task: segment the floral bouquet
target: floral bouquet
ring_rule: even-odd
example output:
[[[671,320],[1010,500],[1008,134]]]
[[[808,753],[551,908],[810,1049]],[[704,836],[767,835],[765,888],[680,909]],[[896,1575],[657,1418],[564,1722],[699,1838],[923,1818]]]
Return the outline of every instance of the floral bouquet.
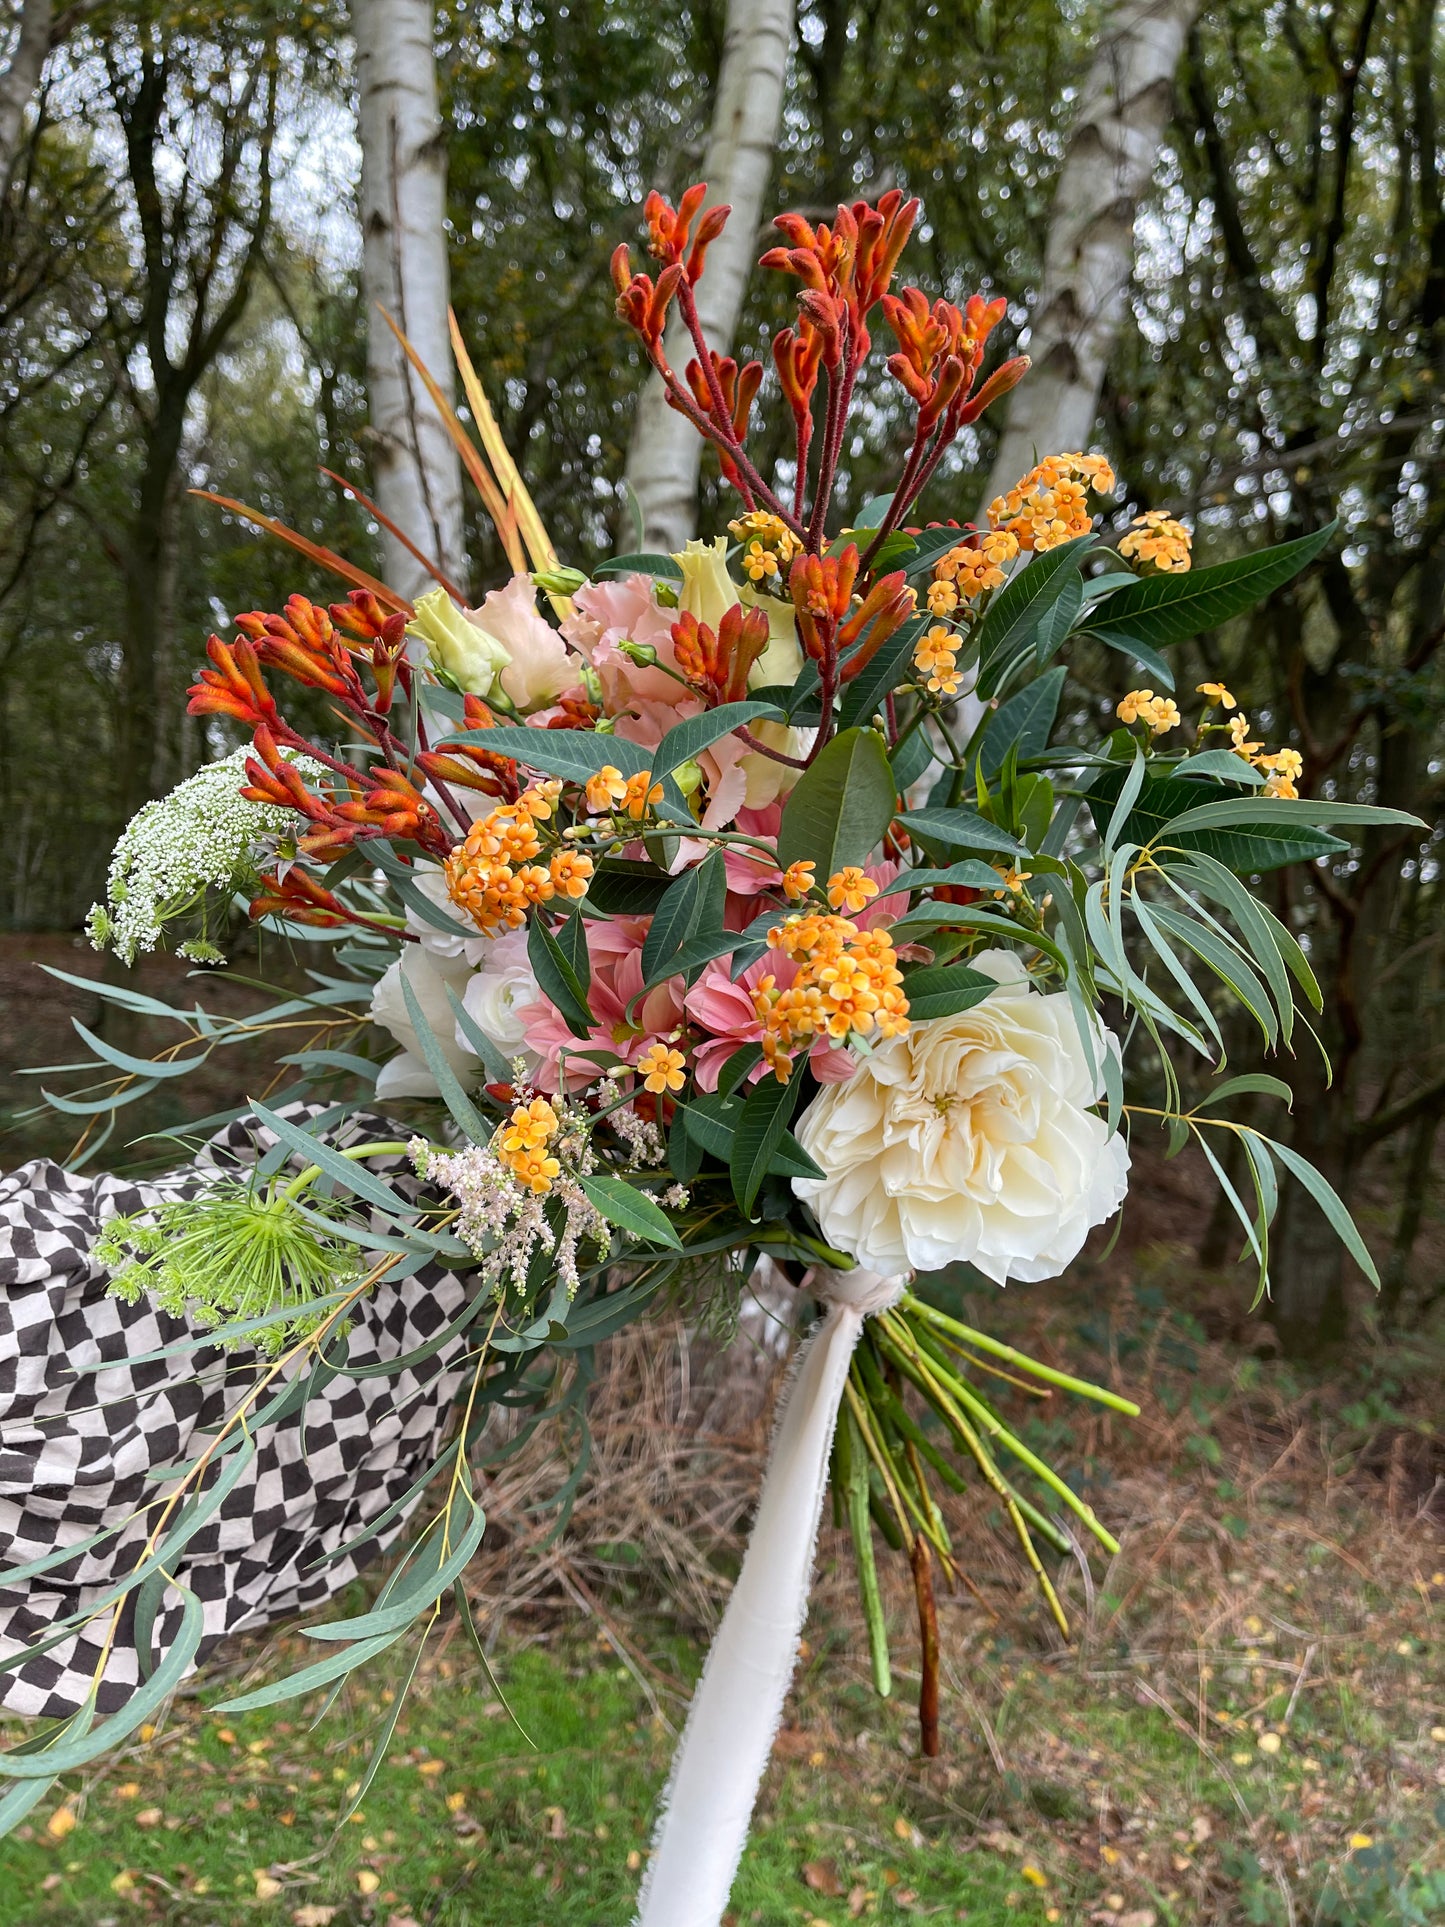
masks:
[[[984,370],[1003,300],[951,303],[893,283],[918,207],[895,190],[818,228],[788,213],[761,264],[799,282],[798,318],[772,341],[773,374],[711,351],[695,292],[726,215],[698,187],[645,208],[656,279],[614,255],[617,306],[677,408],[712,446],[739,513],[715,539],[574,568],[558,561],[459,343],[459,365],[485,455],[430,384],[516,571],[474,609],[446,582],[411,605],[339,558],[266,523],[353,585],[344,601],[240,616],[232,641],[212,636],[190,708],[248,740],[133,820],[90,929],[127,958],[173,935],[187,957],[215,964],[234,902],[311,947],[310,987],[246,1023],[172,1010],[183,1040],[154,1062],[96,1044],[106,1082],[59,1100],[98,1128],[166,1076],[272,1024],[289,1068],[245,1116],[267,1147],[246,1173],[109,1223],[100,1253],[118,1294],[152,1296],[210,1347],[245,1343],[269,1356],[221,1429],[221,1444],[255,1424],[269,1391],[338,1365],[335,1342],[365,1294],[439,1264],[476,1281],[450,1330],[468,1334],[467,1367],[433,1513],[373,1610],[344,1625],[320,1662],[234,1704],[262,1704],[335,1682],[406,1632],[423,1641],[482,1533],[467,1455],[495,1399],[549,1400],[548,1356],[575,1358],[680,1288],[701,1311],[734,1305],[758,1265],[773,1264],[829,1309],[792,1391],[739,1592],[700,1690],[648,1889],[648,1920],[717,1918],[793,1659],[825,1484],[851,1530],[877,1689],[890,1690],[874,1538],[911,1560],[920,1614],[923,1750],[937,1749],[936,1579],[960,1577],[935,1494],[972,1485],[1002,1507],[1061,1626],[1045,1555],[1075,1551],[1071,1520],[1114,1550],[1105,1524],[994,1409],[989,1375],[1020,1375],[1132,1412],[1126,1399],[1044,1367],[933,1306],[927,1274],[963,1261],[1000,1286],[1057,1276],[1127,1195],[1130,1130],[1161,1128],[1171,1153],[1196,1140],[1226,1186],[1264,1286],[1279,1170],[1307,1186],[1367,1273],[1372,1265],[1338,1198],[1296,1153],[1220,1111],[1234,1094],[1290,1095],[1275,1077],[1223,1077],[1186,1109],[1175,1056],[1220,1073],[1224,1006],[1242,1004],[1269,1048],[1288,1047],[1319,992],[1302,947],[1245,879],[1348,849],[1326,826],[1409,818],[1299,795],[1300,756],[1264,747],[1221,684],[1175,695],[1169,647],[1238,616],[1318,555],[1331,530],[1197,569],[1184,525],[1155,511],[1107,535],[1115,475],[1101,455],[1050,454],[973,523],[921,521],[917,504],[961,434],[1027,373],[1023,357]],[[913,426],[893,492],[843,508],[834,490],[877,327]],[[1077,704],[1058,740],[1069,652],[1116,652],[1143,680],[1109,713]],[[179,1468],[136,1585],[166,1566],[167,1544],[228,1462],[212,1448]],[[795,452],[770,478],[749,455],[749,420],[764,391],[792,417]],[[129,1731],[141,1695],[53,1757],[94,1752]],[[1213,1148],[1228,1131],[1242,1144],[1253,1194],[1234,1191]],[[358,1137],[352,1114],[402,1109],[411,1121]],[[300,697],[338,727],[305,729],[287,710]],[[179,1643],[155,1676],[180,1675]]]

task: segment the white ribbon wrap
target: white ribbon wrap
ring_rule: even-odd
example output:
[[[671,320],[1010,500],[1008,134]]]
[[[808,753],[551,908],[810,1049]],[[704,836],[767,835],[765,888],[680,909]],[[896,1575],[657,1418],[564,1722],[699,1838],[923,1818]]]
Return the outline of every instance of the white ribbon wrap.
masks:
[[[828,1305],[827,1313],[803,1350],[775,1433],[768,1470],[742,1568],[695,1692],[668,1786],[652,1859],[641,1890],[636,1927],[719,1927],[742,1854],[752,1813],[793,1674],[808,1599],[832,1441],[852,1355],[866,1318],[898,1302],[907,1280],[861,1269],[845,1272],[818,1270],[811,1287]]]

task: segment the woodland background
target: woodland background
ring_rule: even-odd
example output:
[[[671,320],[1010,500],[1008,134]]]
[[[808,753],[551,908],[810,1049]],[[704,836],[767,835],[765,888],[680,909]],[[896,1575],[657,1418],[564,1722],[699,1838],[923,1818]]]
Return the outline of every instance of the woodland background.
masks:
[[[0,0],[0,1071],[0,1163],[64,1148],[17,1071],[68,1057],[68,1016],[95,1022],[97,1001],[33,968],[102,969],[78,933],[122,822],[227,742],[185,717],[183,692],[207,636],[239,611],[336,591],[324,574],[191,490],[236,497],[411,588],[410,563],[320,465],[400,513],[421,474],[432,546],[474,600],[506,574],[491,530],[428,441],[373,315],[403,279],[404,320],[437,367],[447,288],[482,381],[562,556],[583,564],[635,543],[626,474],[655,540],[722,524],[716,469],[678,453],[613,309],[608,260],[650,187],[725,180],[741,248],[714,327],[742,353],[789,314],[788,283],[745,272],[766,215],[902,186],[925,201],[905,269],[925,287],[1008,296],[998,351],[1034,353],[1037,372],[936,478],[925,512],[967,520],[1039,450],[1099,447],[1121,474],[1116,519],[1165,506],[1189,519],[1205,562],[1341,521],[1323,560],[1247,621],[1178,650],[1177,686],[1225,680],[1268,739],[1302,751],[1303,789],[1412,809],[1429,836],[1372,836],[1345,860],[1268,884],[1321,976],[1333,1084],[1309,1046],[1282,1070],[1298,1093],[1287,1134],[1351,1201],[1385,1277],[1376,1301],[1306,1202],[1285,1204],[1272,1247],[1273,1299],[1251,1316],[1231,1223],[1204,1173],[1142,1153],[1122,1243],[1051,1288],[977,1299],[975,1321],[1148,1398],[1128,1436],[1044,1413],[1039,1436],[1127,1529],[1125,1555],[1094,1583],[1061,1574],[1080,1643],[1049,1649],[1021,1570],[962,1512],[978,1597],[947,1602],[948,1764],[930,1777],[867,1697],[855,1607],[830,1540],[810,1634],[830,1668],[806,1675],[738,1901],[747,1920],[941,1917],[1126,1922],[1428,1923],[1445,1902],[1440,1650],[1445,1193],[1436,1153],[1445,1092],[1440,845],[1445,819],[1445,14],[1439,0],[934,0],[441,1]],[[494,1492],[477,1604],[499,1637],[575,1631],[508,1669],[515,1704],[543,1736],[542,1766],[442,1658],[352,1841],[328,1841],[330,1784],[290,1758],[289,1725],[218,1736],[181,1703],[158,1749],[66,1801],[18,1849],[24,1926],[110,1919],[534,1923],[619,1919],[700,1631],[713,1619],[759,1460],[734,1375],[709,1405],[673,1327],[621,1343],[597,1396],[593,1463],[564,1549],[536,1500],[558,1482],[540,1450]],[[875,494],[900,425],[881,381],[845,454],[847,498]],[[1138,672],[1104,652],[1071,660],[1065,715],[1103,717]],[[365,63],[412,86],[421,140],[379,138]],[[1255,1042],[1237,1033],[1232,1068],[1254,1069]]]

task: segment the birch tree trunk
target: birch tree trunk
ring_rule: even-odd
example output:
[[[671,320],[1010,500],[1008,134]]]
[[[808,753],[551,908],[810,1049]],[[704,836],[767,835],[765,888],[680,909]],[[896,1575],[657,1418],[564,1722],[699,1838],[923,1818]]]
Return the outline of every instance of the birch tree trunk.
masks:
[[[729,203],[733,213],[723,236],[711,246],[698,292],[699,311],[710,345],[720,354],[730,353],[757,246],[757,236],[778,137],[794,13],[793,0],[728,0],[723,50],[704,171],[709,190],[707,206]],[[667,406],[661,381],[653,373],[645,387],[635,422],[625,475],[643,512],[643,548],[671,553],[695,533],[702,440],[686,419]],[[669,361],[680,373],[693,350],[676,312],[664,344]]]
[[[1049,221],[1040,289],[1023,349],[1033,357],[1033,369],[1010,398],[1008,417],[991,474],[986,501],[1008,488],[1043,455],[1087,448],[1109,360],[1123,319],[1134,256],[1134,227],[1140,203],[1149,190],[1156,159],[1172,109],[1174,79],[1199,0],[1117,0],[1107,19],[1080,97],[1078,116],[1063,160]]]
[[[7,199],[23,134],[25,111],[35,93],[50,45],[53,11],[52,0],[14,0],[6,7],[7,29],[12,29],[18,17],[18,27],[7,65],[0,74],[0,205]]]
[[[362,283],[368,310],[368,375],[371,455],[377,503],[387,517],[446,573],[465,587],[461,468],[455,447],[380,310],[392,316],[442,389],[451,395],[453,363],[448,331],[449,277],[445,224],[446,154],[439,120],[431,0],[352,0],[351,15],[357,50],[363,246]],[[396,538],[384,533],[388,582],[409,597],[435,584]]]

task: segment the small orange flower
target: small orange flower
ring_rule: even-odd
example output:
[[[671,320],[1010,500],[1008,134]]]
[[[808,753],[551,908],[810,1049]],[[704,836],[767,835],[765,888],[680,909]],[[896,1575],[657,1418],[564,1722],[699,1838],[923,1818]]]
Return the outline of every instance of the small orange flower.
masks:
[[[573,850],[555,852],[550,861],[550,879],[557,893],[575,901],[585,895],[594,870],[593,858],[582,852]]]
[[[782,887],[786,898],[793,902],[802,901],[810,892],[814,884],[815,863],[811,860],[798,860],[791,864],[783,874]]]
[[[1224,684],[1217,682],[1207,682],[1196,686],[1196,691],[1208,699],[1207,707],[1220,706],[1226,709],[1236,708],[1236,699]]]
[[[585,794],[588,810],[595,814],[604,813],[623,801],[627,793],[628,783],[619,769],[609,764],[603,766],[595,775],[587,779],[585,786]]]
[[[870,899],[878,895],[879,885],[858,866],[847,866],[829,877],[827,885],[828,902],[832,908],[855,915],[863,910]]]
[[[685,1083],[685,1056],[662,1041],[657,1041],[647,1047],[638,1058],[635,1069],[642,1077],[645,1090],[657,1095],[680,1091]]]
[[[653,784],[651,770],[644,770],[627,780],[622,802],[626,814],[635,821],[640,821],[651,807],[662,800],[663,790],[660,784]]]

